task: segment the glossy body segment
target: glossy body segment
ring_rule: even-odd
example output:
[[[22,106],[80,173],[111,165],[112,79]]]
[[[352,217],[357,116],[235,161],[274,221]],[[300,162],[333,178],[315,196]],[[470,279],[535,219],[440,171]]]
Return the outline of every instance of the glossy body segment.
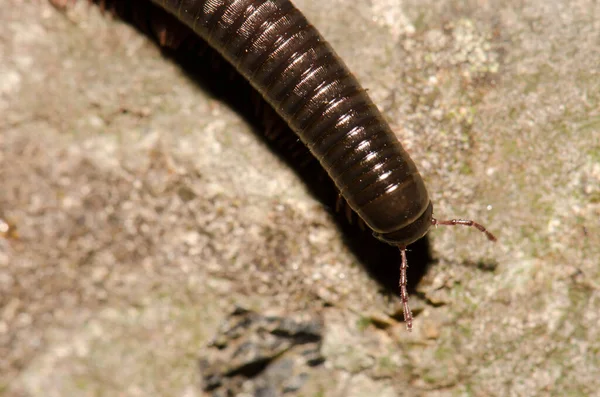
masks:
[[[242,74],[287,123],[326,170],[349,205],[374,232],[378,238],[402,248],[424,235],[432,224],[432,207],[424,183],[413,162],[404,150],[376,107],[343,62],[318,32],[288,0],[153,0],[192,29],[218,51]]]

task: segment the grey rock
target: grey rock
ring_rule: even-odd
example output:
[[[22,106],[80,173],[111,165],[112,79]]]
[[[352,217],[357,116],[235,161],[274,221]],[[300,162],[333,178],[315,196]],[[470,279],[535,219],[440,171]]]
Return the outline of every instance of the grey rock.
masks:
[[[311,375],[295,394],[337,396],[407,395],[414,396],[594,396],[600,388],[600,297],[600,152],[599,3],[591,0],[471,1],[441,0],[297,0],[297,4],[318,27],[372,95],[425,177],[438,217],[477,218],[499,236],[494,246],[472,231],[437,228],[429,233],[433,261],[410,299],[419,310],[413,333],[407,334],[398,314],[399,303],[368,276],[324,206],[313,198],[296,174],[268,149],[238,113],[198,86],[141,33],[82,1],[63,15],[44,2],[0,0],[0,216],[18,232],[0,235],[0,390],[7,396],[186,396],[201,381],[197,363],[199,348],[210,342],[233,304],[244,304],[258,313],[321,313],[325,317],[321,355],[296,347],[303,368],[290,381],[304,373]],[[253,346],[254,358],[281,347],[265,339],[263,351]],[[227,348],[227,337],[210,349]],[[215,387],[227,377],[216,371]],[[231,334],[247,335],[242,325]],[[319,364],[311,373],[310,356]],[[426,264],[410,262],[413,269]]]
[[[314,366],[325,361],[320,353],[323,328],[321,320],[317,317],[300,320],[290,316],[264,316],[238,306],[224,321],[213,341],[200,353],[200,369],[204,383],[203,388],[214,396],[225,395],[235,395],[243,390],[255,396],[276,396],[298,391],[308,381],[309,371],[314,373]]]

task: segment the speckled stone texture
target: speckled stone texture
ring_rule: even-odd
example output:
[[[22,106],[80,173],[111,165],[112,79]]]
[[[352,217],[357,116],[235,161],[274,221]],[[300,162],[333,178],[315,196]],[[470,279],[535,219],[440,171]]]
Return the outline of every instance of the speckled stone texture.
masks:
[[[263,316],[304,313],[322,321],[321,363],[289,396],[594,396],[600,386],[600,2],[589,0],[551,1],[361,0],[295,1],[352,69],[384,113],[423,174],[439,218],[477,218],[499,236],[499,244],[490,244],[476,231],[442,227],[429,233],[433,262],[410,264],[425,271],[410,299],[415,311],[415,330],[408,334],[402,322],[398,300],[369,275],[327,206],[314,198],[308,185],[254,132],[240,112],[199,85],[142,33],[81,1],[62,13],[43,1],[0,0],[0,396],[203,396],[198,360],[234,307],[241,305]]]

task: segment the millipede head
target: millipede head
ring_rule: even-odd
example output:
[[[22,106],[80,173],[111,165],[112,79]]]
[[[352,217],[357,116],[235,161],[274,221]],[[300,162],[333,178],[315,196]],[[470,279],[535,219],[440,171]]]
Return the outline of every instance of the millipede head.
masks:
[[[404,318],[406,323],[407,330],[412,332],[413,319],[412,312],[409,305],[409,299],[407,289],[407,270],[408,266],[406,254],[406,246],[397,246],[400,250],[401,254],[400,276],[399,283],[400,296],[402,302]],[[473,227],[484,233],[489,240],[494,242],[498,239],[482,225],[471,220],[456,219],[448,220],[438,220],[432,217],[431,224],[433,226],[443,225],[454,226],[458,225],[463,226]]]

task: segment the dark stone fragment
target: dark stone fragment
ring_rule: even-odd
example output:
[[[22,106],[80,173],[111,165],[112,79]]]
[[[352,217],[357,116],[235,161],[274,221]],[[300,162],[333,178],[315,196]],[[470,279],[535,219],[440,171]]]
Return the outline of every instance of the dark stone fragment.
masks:
[[[318,315],[310,317],[304,316],[264,316],[241,307],[236,307],[223,323],[212,341],[202,350],[199,365],[203,378],[203,390],[211,392],[213,397],[234,396],[242,392],[250,393],[258,397],[273,397],[298,391],[310,378],[310,369],[324,362],[321,352],[323,325]]]

